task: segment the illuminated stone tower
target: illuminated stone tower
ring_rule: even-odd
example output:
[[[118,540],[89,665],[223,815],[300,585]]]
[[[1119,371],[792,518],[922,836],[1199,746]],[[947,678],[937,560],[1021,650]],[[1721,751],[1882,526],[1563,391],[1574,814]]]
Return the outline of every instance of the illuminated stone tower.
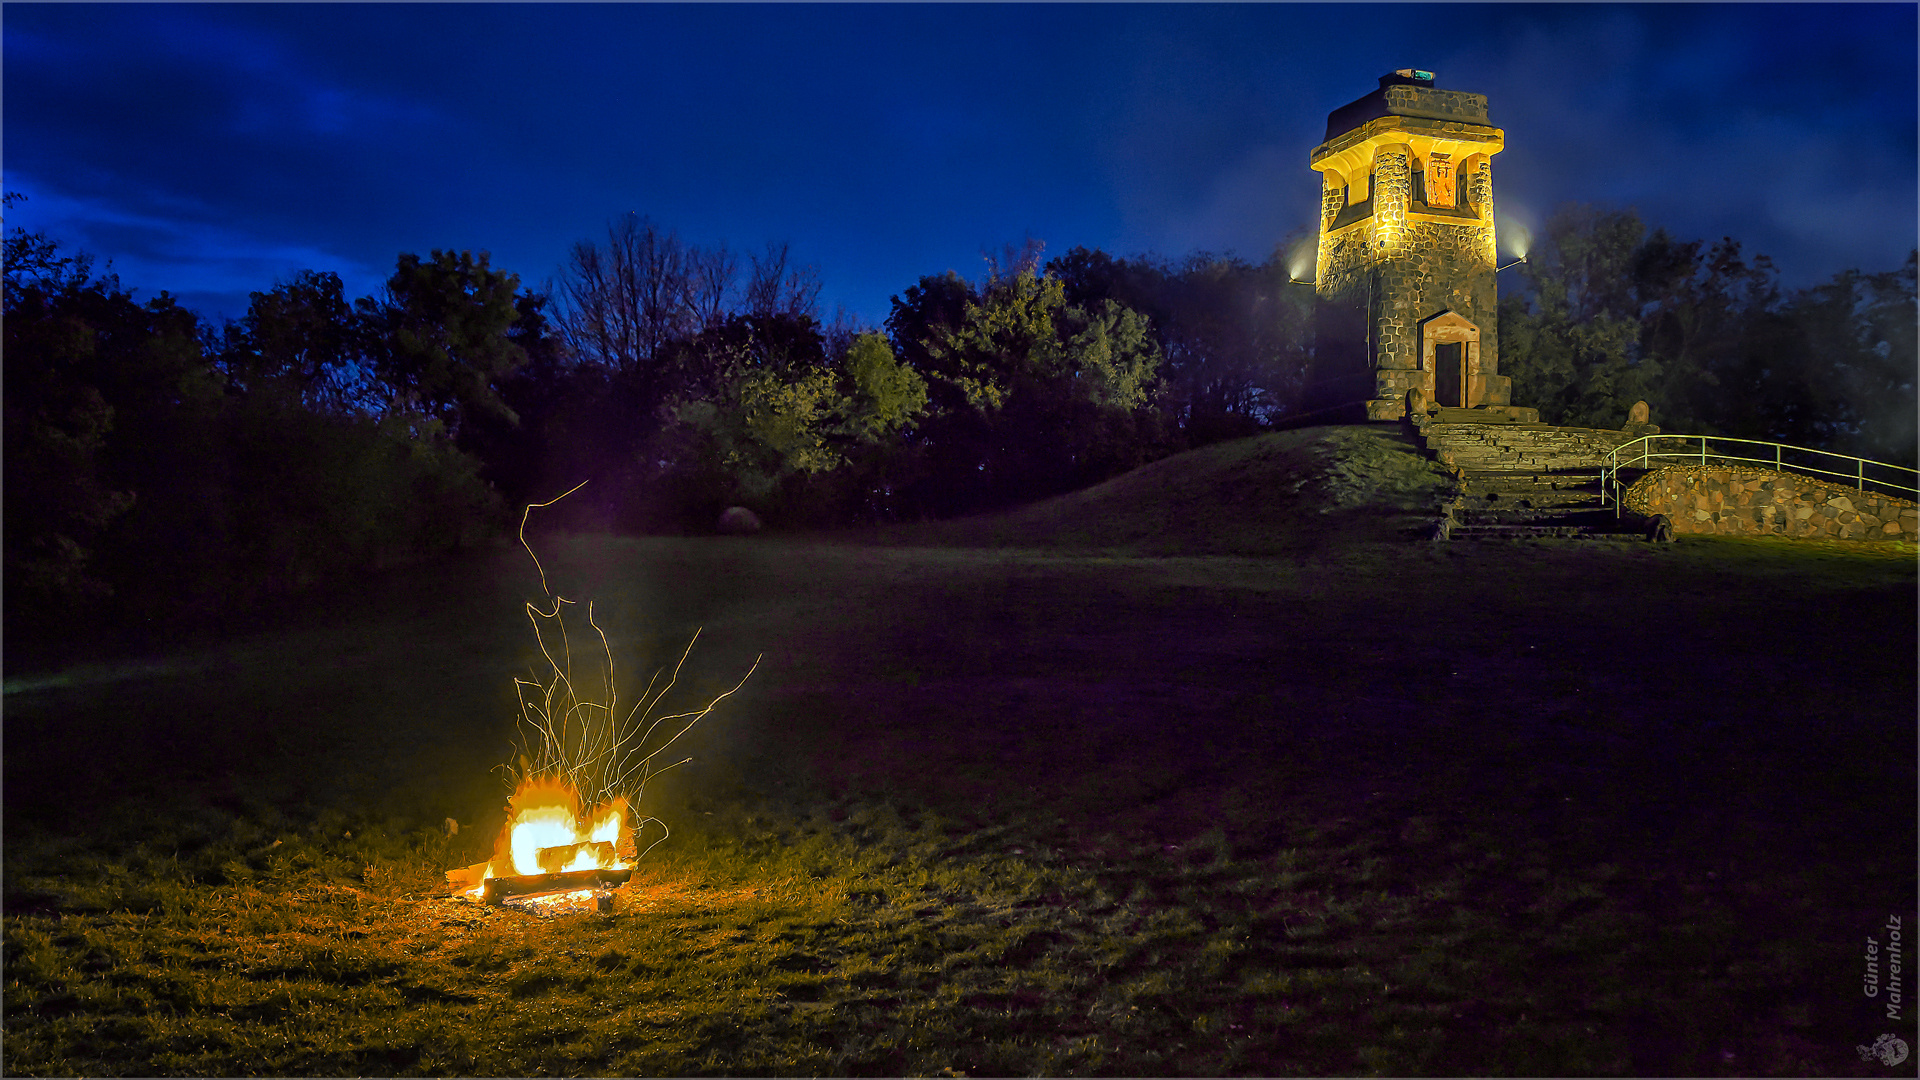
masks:
[[[1412,390],[1440,407],[1476,409],[1490,422],[1537,421],[1537,412],[1510,406],[1510,379],[1497,374],[1496,253],[1490,158],[1503,149],[1504,132],[1489,124],[1485,95],[1436,89],[1430,72],[1406,69],[1381,77],[1379,89],[1330,113],[1324,142],[1311,153],[1311,167],[1324,176],[1316,278],[1318,378],[1343,388],[1332,392],[1348,401],[1365,396],[1367,418],[1382,421],[1404,417]]]

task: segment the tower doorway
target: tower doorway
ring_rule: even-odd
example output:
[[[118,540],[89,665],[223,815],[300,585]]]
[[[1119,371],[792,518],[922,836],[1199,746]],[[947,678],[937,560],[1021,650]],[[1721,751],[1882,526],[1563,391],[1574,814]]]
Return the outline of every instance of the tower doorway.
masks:
[[[1421,369],[1431,381],[1434,403],[1447,408],[1472,408],[1485,403],[1485,379],[1480,366],[1481,331],[1473,322],[1449,309],[1420,323]]]
[[[1464,373],[1464,344],[1458,341],[1436,344],[1434,360],[1435,402],[1442,407],[1465,408],[1466,403],[1463,391],[1466,384]]]

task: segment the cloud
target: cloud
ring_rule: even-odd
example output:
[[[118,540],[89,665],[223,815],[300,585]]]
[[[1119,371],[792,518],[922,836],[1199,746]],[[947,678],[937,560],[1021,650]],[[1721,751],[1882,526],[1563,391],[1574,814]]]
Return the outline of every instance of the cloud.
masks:
[[[219,223],[212,207],[155,191],[138,209],[110,201],[70,195],[28,177],[8,176],[8,188],[28,196],[8,214],[7,226],[42,232],[71,253],[85,252],[101,259],[95,271],[105,272],[107,259],[124,286],[148,297],[165,290],[199,299],[202,315],[236,317],[244,314],[250,292],[267,290],[305,269],[339,272],[350,296],[370,295],[384,283],[388,273],[318,246],[258,235]]]
[[[317,68],[288,45],[286,36],[191,16],[149,20],[141,27],[140,54],[163,58],[173,70],[193,70],[228,96],[225,119],[235,134],[286,140],[316,136],[361,139],[400,129],[419,129],[453,120],[421,101],[360,88]]]
[[[1538,222],[1566,201],[1638,209],[1650,228],[1662,226],[1684,239],[1740,239],[1748,252],[1772,254],[1788,287],[1812,284],[1850,266],[1870,270],[1898,265],[1915,236],[1912,12],[1835,8],[1838,19],[1791,5],[1653,7],[1595,8],[1572,6],[1525,10],[1501,25],[1491,60],[1463,50],[1454,62],[1480,68],[1457,87],[1488,94],[1493,121],[1507,131],[1507,151],[1495,160],[1496,198],[1502,208]],[[1906,20],[1905,44],[1893,49],[1867,26],[1897,14]]]
[[[1154,208],[1155,220],[1128,223],[1145,236],[1151,249],[1174,258],[1192,252],[1233,253],[1254,263],[1266,259],[1278,245],[1295,235],[1317,230],[1318,192],[1311,182],[1319,178],[1305,167],[1305,153],[1293,147],[1258,146],[1224,165],[1187,205]]]

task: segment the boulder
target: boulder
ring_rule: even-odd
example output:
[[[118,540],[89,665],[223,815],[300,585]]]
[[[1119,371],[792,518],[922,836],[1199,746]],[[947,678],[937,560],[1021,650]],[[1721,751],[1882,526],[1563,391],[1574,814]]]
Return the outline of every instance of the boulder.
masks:
[[[716,528],[721,534],[736,535],[744,535],[758,532],[762,527],[761,521],[750,509],[740,506],[734,506],[726,509],[719,517]]]
[[[1630,408],[1628,414],[1628,423],[1634,425],[1643,425],[1650,422],[1650,407],[1646,401],[1642,400],[1634,403]]]

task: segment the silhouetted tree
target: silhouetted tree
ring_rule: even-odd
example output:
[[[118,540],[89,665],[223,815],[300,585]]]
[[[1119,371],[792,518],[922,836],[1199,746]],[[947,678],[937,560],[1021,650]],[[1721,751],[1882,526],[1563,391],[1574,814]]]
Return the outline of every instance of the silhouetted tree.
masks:
[[[792,265],[788,244],[769,242],[764,255],[751,257],[751,271],[745,287],[742,310],[747,315],[763,318],[774,316],[818,319],[817,303],[821,285],[814,267]]]
[[[564,305],[559,323],[574,355],[584,362],[598,364],[617,372],[638,372],[652,363],[667,342],[690,336],[700,328],[701,303],[691,301],[689,253],[675,234],[662,231],[650,221],[630,214],[609,224],[605,244],[585,240],[575,243],[563,272],[560,293]],[[729,264],[724,258],[705,262],[703,272],[717,273]],[[725,290],[708,287],[703,296],[724,295]]]
[[[368,318],[345,298],[341,279],[333,272],[303,271],[269,291],[251,293],[248,312],[242,319],[228,324],[211,348],[233,391],[253,394],[273,388],[290,393],[307,406],[326,413],[371,412],[384,404],[370,347]]]
[[[109,524],[131,507],[134,495],[111,482],[106,452],[116,413],[100,389],[99,337],[77,309],[85,305],[132,304],[111,278],[91,282],[91,259],[62,255],[46,236],[16,228],[6,237],[4,255],[4,419],[5,587],[9,612],[35,610],[46,620],[70,606],[88,607],[112,593],[96,566],[100,538]],[[7,206],[21,199],[9,193]]]
[[[520,280],[514,275],[490,269],[488,253],[434,251],[429,261],[404,252],[382,298],[361,300],[358,305],[376,336],[373,357],[376,373],[391,392],[390,408],[413,409],[444,424],[457,439],[464,417],[480,411],[511,422],[514,414],[499,395],[498,383],[527,362],[526,352],[509,333],[520,312],[515,302]]]
[[[4,317],[6,377],[6,610],[9,629],[32,628],[29,640],[171,633],[324,579],[403,561],[475,539],[500,522],[500,506],[477,474],[478,463],[441,434],[439,421],[404,408],[376,416],[328,392],[355,355],[349,318],[331,275],[306,274],[254,299],[249,318],[215,335],[165,293],[141,304],[111,275],[90,279],[85,257],[64,257],[43,238],[19,234],[10,241]],[[414,337],[429,338],[415,311]]]

